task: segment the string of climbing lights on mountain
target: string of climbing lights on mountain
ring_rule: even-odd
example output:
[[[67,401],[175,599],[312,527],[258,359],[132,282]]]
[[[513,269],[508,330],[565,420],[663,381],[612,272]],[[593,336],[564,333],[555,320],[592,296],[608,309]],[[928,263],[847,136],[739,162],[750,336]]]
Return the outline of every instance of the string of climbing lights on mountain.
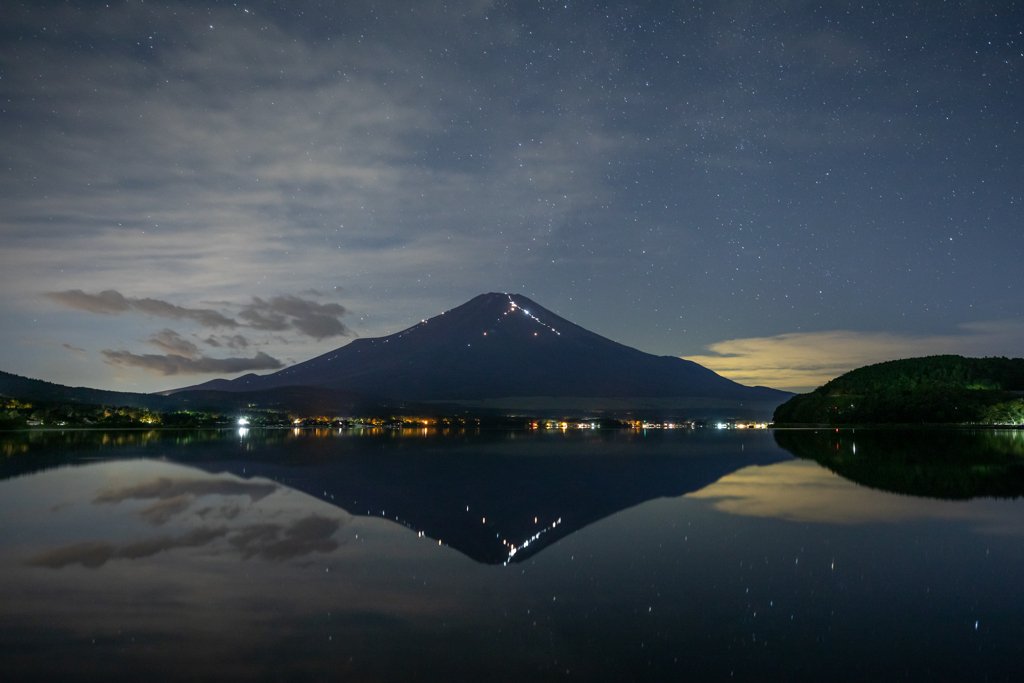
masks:
[[[556,334],[560,336],[560,332],[551,326],[544,323],[537,317],[529,313],[529,311],[518,306],[512,299],[510,295],[508,295],[511,308],[509,312],[513,312],[517,309],[522,311],[526,315],[539,324],[549,329]]]

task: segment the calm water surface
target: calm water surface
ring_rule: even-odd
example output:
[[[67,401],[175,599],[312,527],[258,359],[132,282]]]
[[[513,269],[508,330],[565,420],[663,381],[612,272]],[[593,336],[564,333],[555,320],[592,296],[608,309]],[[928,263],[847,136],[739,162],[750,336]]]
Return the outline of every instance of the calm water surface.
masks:
[[[287,681],[528,680],[989,680],[1024,679],[1024,484],[1024,432],[721,431],[671,432],[482,433],[88,432],[0,434],[0,680],[280,680]]]

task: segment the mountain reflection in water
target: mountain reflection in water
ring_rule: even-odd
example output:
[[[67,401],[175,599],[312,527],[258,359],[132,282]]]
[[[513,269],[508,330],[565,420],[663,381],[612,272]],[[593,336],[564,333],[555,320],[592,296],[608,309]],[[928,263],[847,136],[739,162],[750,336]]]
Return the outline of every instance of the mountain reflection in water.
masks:
[[[545,434],[525,431],[479,431],[371,430],[353,434],[337,430],[213,432],[53,432],[48,440],[28,432],[21,445],[22,451],[43,450],[42,454],[1,463],[0,478],[46,466],[59,466],[72,454],[94,449],[94,453],[124,456],[147,453],[195,466],[213,474],[224,472],[243,478],[261,477],[316,497],[351,514],[386,518],[456,549],[480,563],[495,564],[523,561],[573,532],[617,512],[656,498],[680,496],[698,490],[743,466],[772,464],[788,457],[762,438],[743,439],[723,451],[720,433],[680,431],[667,438],[663,432],[606,431]]]
[[[525,432],[501,432],[454,435],[425,434],[415,437],[387,434],[369,435],[354,443],[351,439],[327,438],[285,441],[273,448],[255,447],[236,453],[237,459],[204,462],[191,457],[188,462],[207,471],[268,478],[338,506],[355,515],[377,516],[392,520],[454,548],[477,561],[493,565],[524,560],[575,531],[615,513],[655,498],[679,496],[699,489],[744,466],[771,464],[787,457],[760,438],[722,452],[704,435],[685,434],[686,439],[664,439],[661,433],[611,432],[542,435]]]

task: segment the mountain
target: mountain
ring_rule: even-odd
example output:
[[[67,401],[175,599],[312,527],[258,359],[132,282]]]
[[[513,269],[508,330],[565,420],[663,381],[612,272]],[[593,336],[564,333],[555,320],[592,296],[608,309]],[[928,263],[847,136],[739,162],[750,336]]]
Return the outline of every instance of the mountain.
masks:
[[[289,386],[314,386],[362,392],[401,400],[424,401],[473,401],[519,397],[643,397],[647,398],[686,397],[741,403],[745,401],[780,404],[793,394],[764,387],[748,387],[727,379],[695,363],[675,357],[648,354],[597,335],[554,314],[522,295],[491,293],[478,296],[464,304],[388,337],[359,339],[326,354],[269,375],[250,374],[233,380],[217,380],[164,393],[191,390],[248,391]]]

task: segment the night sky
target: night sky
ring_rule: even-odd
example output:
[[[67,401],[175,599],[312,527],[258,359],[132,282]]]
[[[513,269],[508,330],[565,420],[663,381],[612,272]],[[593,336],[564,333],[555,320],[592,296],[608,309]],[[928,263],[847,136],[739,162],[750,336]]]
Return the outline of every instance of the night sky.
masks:
[[[487,291],[516,292],[595,332],[650,353],[689,357],[741,382],[804,389],[865,363],[934,353],[1024,356],[1024,152],[1020,125],[1024,110],[1024,6],[1018,2],[532,2],[117,2],[4,3],[0,21],[0,369],[60,383],[133,391],[161,390],[243,371],[265,371],[299,362],[359,338],[393,333]]]

